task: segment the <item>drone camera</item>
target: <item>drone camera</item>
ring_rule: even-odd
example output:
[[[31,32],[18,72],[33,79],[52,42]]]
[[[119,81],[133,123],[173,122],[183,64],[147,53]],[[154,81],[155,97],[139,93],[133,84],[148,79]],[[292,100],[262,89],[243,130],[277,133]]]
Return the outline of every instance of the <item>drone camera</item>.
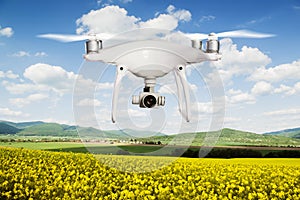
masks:
[[[132,104],[134,104],[138,105],[142,108],[152,108],[158,106],[164,106],[165,104],[165,98],[164,96],[160,96],[156,93],[146,92],[141,92],[139,96],[135,96],[137,95],[132,96]]]

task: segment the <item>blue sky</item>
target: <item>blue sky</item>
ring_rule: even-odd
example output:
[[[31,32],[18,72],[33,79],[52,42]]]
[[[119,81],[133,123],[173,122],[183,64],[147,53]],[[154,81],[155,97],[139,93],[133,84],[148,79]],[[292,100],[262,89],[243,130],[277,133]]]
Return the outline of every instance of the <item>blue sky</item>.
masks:
[[[83,61],[84,47],[84,42],[63,43],[35,37],[40,34],[52,33],[67,34],[83,34],[93,30],[101,30],[115,34],[148,24],[154,25],[161,28],[168,27],[172,30],[188,33],[195,32],[208,33],[242,29],[275,34],[277,37],[262,39],[237,39],[221,38],[223,59],[216,63],[202,63],[199,68],[211,70],[207,73],[218,71],[223,81],[226,102],[224,123],[222,126],[261,133],[269,131],[295,127],[299,127],[300,115],[300,39],[299,41],[300,1],[282,0],[274,1],[268,0],[240,1],[236,0],[202,1],[157,1],[135,0],[79,0],[67,1],[47,0],[43,1],[35,0],[24,1],[8,0],[0,0],[0,120],[22,121],[41,120],[45,121],[72,124],[76,123],[73,113],[73,105],[84,106],[92,102],[98,112],[97,123],[85,124],[104,129],[126,128],[126,120],[118,125],[112,125],[110,119],[111,95],[115,69],[110,67],[101,78],[99,85],[100,89],[93,100],[86,98],[82,103],[73,101],[73,86],[81,67],[91,65]],[[185,124],[199,130],[208,130],[212,115],[209,92],[204,89],[205,82],[200,75],[190,75],[189,79],[195,94],[194,102],[199,106],[199,115],[202,121],[197,127],[193,125]],[[170,102],[163,112],[168,116],[163,132],[176,132],[175,125],[182,121],[177,112],[176,101],[174,96],[166,94]],[[149,112],[129,105],[130,115],[140,120],[144,117],[145,121],[138,122],[146,126],[150,116]],[[97,16],[95,20],[83,16],[90,16],[93,9]],[[104,27],[96,27],[102,23]],[[85,121],[90,121],[87,116]]]

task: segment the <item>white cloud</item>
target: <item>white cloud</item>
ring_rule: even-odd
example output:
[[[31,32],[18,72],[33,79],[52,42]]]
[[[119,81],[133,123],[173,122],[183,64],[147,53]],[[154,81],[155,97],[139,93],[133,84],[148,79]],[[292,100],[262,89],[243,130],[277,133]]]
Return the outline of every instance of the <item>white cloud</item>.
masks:
[[[259,50],[260,49],[244,46],[239,51],[236,44],[233,44],[232,39],[225,38],[220,41],[221,47],[220,51],[222,54],[222,59],[219,61],[210,63],[217,68],[223,81],[228,81],[234,76],[244,75],[248,75],[254,72],[258,68],[264,67],[271,62],[270,58]]]
[[[24,114],[20,111],[14,111],[8,108],[0,108],[0,116],[4,118],[9,117],[18,117],[23,115]]]
[[[174,17],[179,21],[183,21],[186,22],[190,21],[192,16],[190,12],[188,10],[182,9],[176,10],[176,9],[173,5],[169,5],[167,9],[166,8],[167,13]]]
[[[18,52],[13,54],[12,56],[15,57],[29,57],[30,55],[30,53],[25,51],[20,51]]]
[[[143,110],[140,109],[138,110],[133,109],[129,108],[128,111],[129,116],[132,117],[145,117],[149,115],[149,111],[145,109]]]
[[[25,98],[12,98],[9,100],[11,104],[12,104],[18,107],[22,107],[26,105],[30,104],[34,102],[39,102],[48,98],[48,95],[47,94],[43,94],[35,93],[37,94],[32,94]]]
[[[284,109],[272,111],[263,113],[263,115],[270,116],[275,116],[290,115],[300,115],[300,108],[293,108],[289,109]]]
[[[195,110],[197,113],[212,114],[214,110],[213,111],[213,106],[212,102],[197,102],[196,105],[192,106],[192,107],[197,109]]]
[[[33,56],[38,57],[45,57],[48,55],[44,52],[37,52],[33,54],[29,54],[31,53],[24,51],[20,51],[18,52],[13,54],[10,56],[17,57],[29,57]]]
[[[4,78],[15,79],[19,78],[19,75],[15,74],[10,70],[6,72],[0,71],[0,78]]]
[[[284,80],[299,80],[300,78],[300,60],[287,64],[284,64],[269,68],[267,68],[264,66],[262,66],[254,71],[252,75],[248,78],[251,80],[257,81],[262,80],[272,82],[278,82]]]
[[[261,82],[257,82],[253,87],[251,90],[251,93],[255,95],[265,95],[270,94],[273,90],[273,88],[271,84],[267,82],[263,81],[259,81]]]
[[[76,21],[78,27],[76,31],[78,34],[85,33],[118,33],[130,30],[137,28],[137,24],[140,20],[141,19],[134,17],[136,16],[129,16],[127,11],[123,8],[121,8],[118,6],[107,6],[98,10],[93,10],[89,12],[90,13],[84,15]]]
[[[96,106],[100,106],[101,104],[102,103],[98,100],[96,99],[84,98],[86,99],[81,99],[77,104],[77,106],[91,106],[95,107]]]
[[[254,104],[256,101],[255,97],[253,95],[246,92],[241,92],[243,91],[239,90],[230,89],[228,92],[229,96],[228,94],[227,99],[228,103],[233,104],[242,104],[240,103],[249,104]]]
[[[120,2],[125,4],[128,3],[132,2],[134,0],[120,0]]]
[[[277,88],[274,89],[274,93],[279,94],[283,94],[288,96],[293,95],[299,92],[300,92],[300,82],[298,82],[292,86],[289,86],[282,84]]]
[[[200,24],[201,23],[214,20],[216,19],[216,17],[212,15],[208,15],[206,16],[202,16],[199,20]]]
[[[10,27],[6,27],[2,28],[0,25],[0,37],[3,36],[7,37],[11,37],[13,34],[14,33],[12,28]]]
[[[140,29],[141,28],[152,28],[170,30],[174,30],[177,28],[179,21],[186,22],[191,20],[191,14],[189,11],[181,9],[176,11],[175,7],[173,5],[169,5],[167,9],[166,8],[167,14],[160,14],[155,17],[155,18],[147,20],[148,21],[143,22],[139,22]]]
[[[161,14],[155,18],[149,20],[144,22],[140,22],[140,27],[143,28],[154,28],[159,29],[174,30],[178,25],[178,21],[174,16],[167,14]]]
[[[72,72],[68,72],[63,69],[62,67],[58,66],[52,66],[47,64],[41,63],[36,64],[32,65],[26,69],[24,73],[24,77],[30,80],[36,85],[45,86],[52,89],[57,92],[62,93],[71,92],[73,89],[74,81],[76,80],[77,76],[77,75]]]
[[[128,14],[127,10],[114,5],[111,5],[97,10],[93,10],[88,13],[84,15],[76,21],[78,27],[76,31],[78,34],[97,33],[107,33],[116,34],[140,28],[153,28],[167,30],[175,30],[177,27],[179,22],[186,22],[191,20],[191,14],[188,10],[180,9],[176,10],[176,8],[172,5],[168,6],[166,10],[167,13],[157,14],[154,18],[144,21],[137,17]]]
[[[2,81],[2,86],[4,86],[6,90],[10,92],[12,94],[19,94],[30,93],[42,91],[46,91],[49,89],[45,86],[32,84],[30,83],[17,83],[6,81]]]
[[[37,52],[33,55],[36,57],[44,57],[49,56],[44,52]]]
[[[240,118],[232,117],[225,117],[224,120],[225,125],[226,124],[230,124],[239,122],[243,119]]]
[[[96,89],[97,91],[100,90],[106,90],[113,89],[114,85],[114,83],[112,82],[105,82],[103,83],[99,83],[96,85]]]
[[[26,78],[26,82],[22,83],[17,83],[6,81],[2,81],[2,84],[5,88],[8,91],[12,94],[20,94],[40,92],[54,92],[61,96],[65,94],[72,94],[74,89],[75,82],[77,83],[75,92],[77,92],[77,94],[81,94],[97,90],[104,90],[113,88],[113,83],[107,83],[109,82],[101,83],[97,83],[90,79],[86,79],[80,75],[67,71],[59,66],[53,66],[48,64],[42,63],[38,63],[27,67],[22,75]],[[0,73],[0,77],[4,73]],[[13,74],[10,75],[13,76]]]
[[[172,82],[174,83],[162,85],[158,90],[158,93],[169,94],[177,94],[177,87],[175,82]],[[198,88],[197,85],[190,83],[188,83],[190,91],[191,92],[196,92]]]
[[[255,24],[260,24],[270,20],[272,18],[269,16],[260,18],[256,19],[253,19],[249,21],[247,21],[246,23],[236,26],[239,28],[245,28],[251,26]]]

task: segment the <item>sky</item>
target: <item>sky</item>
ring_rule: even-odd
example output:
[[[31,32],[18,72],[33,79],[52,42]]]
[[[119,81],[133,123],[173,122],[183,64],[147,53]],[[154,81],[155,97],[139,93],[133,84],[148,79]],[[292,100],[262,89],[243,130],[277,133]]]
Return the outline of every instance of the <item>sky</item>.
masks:
[[[170,1],[122,0],[74,0],[70,1],[46,0],[29,0],[25,1],[9,0],[0,0],[0,119],[18,122],[39,120],[43,121],[91,126],[101,129],[140,129],[174,133],[182,131],[204,131],[224,127],[260,133],[296,127],[300,127],[300,39],[299,41],[300,2],[295,0],[244,0],[216,0],[212,1],[194,0],[186,1],[178,0]],[[102,63],[89,63],[82,58],[85,53],[84,41],[67,43],[36,37],[41,34],[53,33],[62,34],[86,34],[103,32],[113,34],[119,34],[145,27],[170,30],[174,33],[209,33],[245,29],[258,32],[274,34],[275,37],[260,39],[232,38],[220,38],[222,59],[216,62],[205,62],[187,68],[187,77],[190,83],[192,109],[194,122],[186,123],[179,114],[174,82],[174,78],[171,74],[158,80],[157,92],[166,97],[166,106],[155,110],[141,109],[137,106],[131,105],[131,95],[137,95],[142,90],[143,80],[131,75],[124,79],[119,100],[118,119],[116,124],[111,123],[111,99],[116,70],[114,66],[108,66]],[[225,112],[219,120],[213,117],[223,110],[213,97],[216,90],[223,94],[221,105]],[[84,74],[84,69],[94,69],[88,74]],[[95,73],[100,76],[91,78]],[[217,89],[213,84],[217,82]],[[93,93],[86,94],[86,90]]]

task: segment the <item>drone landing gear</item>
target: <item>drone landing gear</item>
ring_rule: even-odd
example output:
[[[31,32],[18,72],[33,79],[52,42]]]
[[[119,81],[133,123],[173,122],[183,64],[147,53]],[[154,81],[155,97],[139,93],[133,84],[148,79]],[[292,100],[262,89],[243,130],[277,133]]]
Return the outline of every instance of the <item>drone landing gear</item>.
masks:
[[[178,67],[174,69],[174,73],[177,87],[178,94],[178,98],[179,110],[182,115],[186,120],[188,123],[190,120],[190,97],[189,88],[186,76],[185,67],[186,66],[178,66]],[[183,100],[183,96],[184,96],[185,102],[185,109],[183,108],[184,104]]]
[[[112,102],[112,122],[115,123],[116,121],[117,104],[119,92],[121,84],[120,85],[122,78],[126,75],[127,69],[125,66],[118,66],[117,69],[116,78],[114,86]]]
[[[186,76],[185,66],[179,66],[174,69],[174,73],[178,92],[178,98],[179,110],[182,115],[188,123],[190,120],[190,97],[189,88]],[[139,104],[141,108],[152,108],[156,106],[164,106],[165,102],[165,97],[161,96],[154,92],[155,79],[149,78],[145,78],[145,87],[143,92],[138,96],[133,96],[132,101],[133,104]],[[126,66],[118,66],[117,69],[116,78],[114,86],[112,101],[112,122],[115,123],[116,121],[117,104],[121,83],[122,80],[128,71]]]

